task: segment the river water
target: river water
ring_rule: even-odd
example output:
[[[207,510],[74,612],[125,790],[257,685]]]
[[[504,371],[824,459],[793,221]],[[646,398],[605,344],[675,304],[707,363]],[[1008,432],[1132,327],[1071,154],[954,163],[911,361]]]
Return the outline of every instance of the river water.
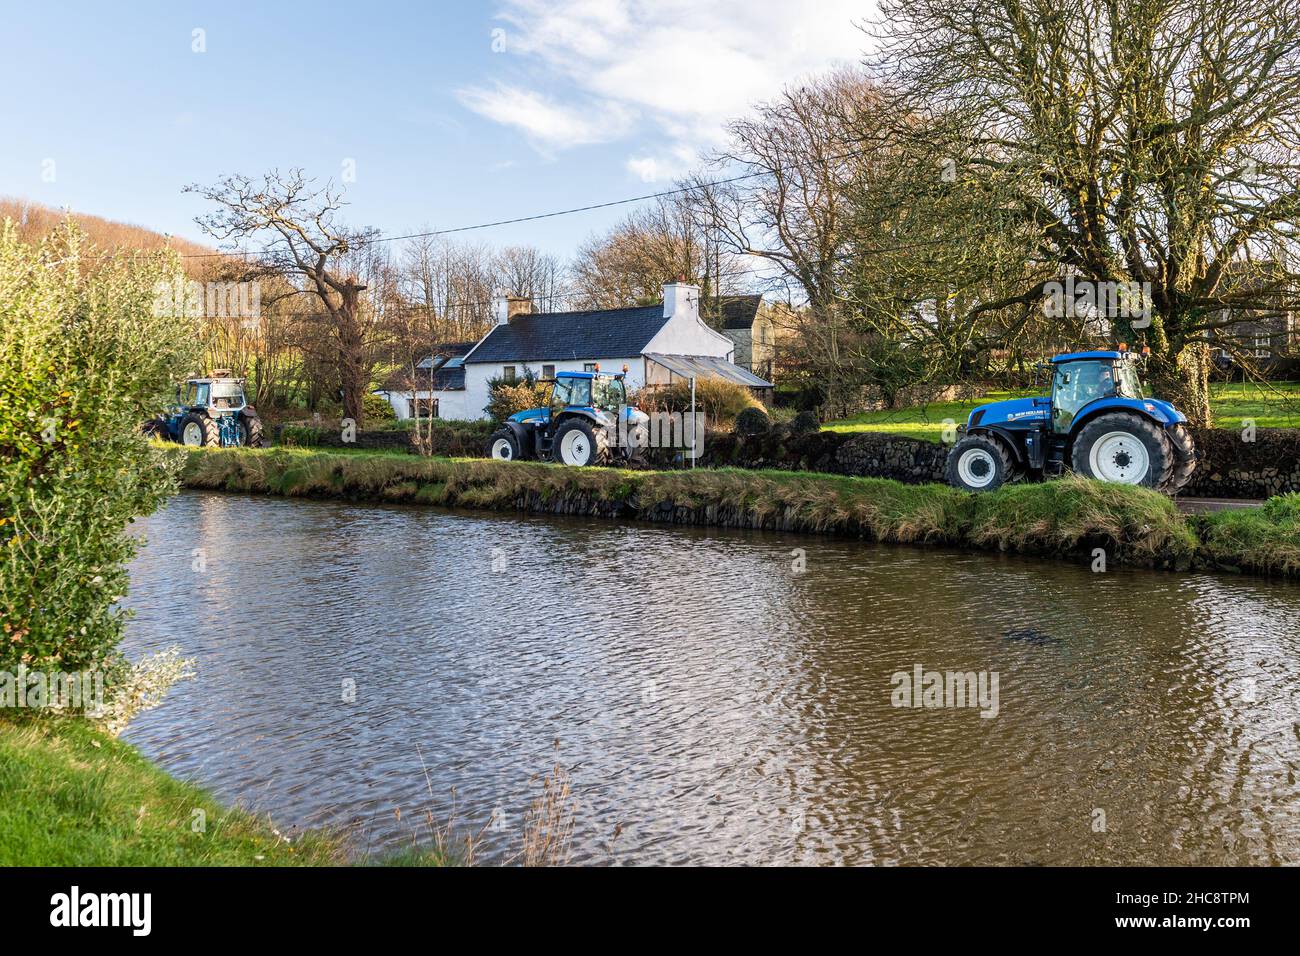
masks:
[[[290,828],[343,826],[358,853],[385,851],[427,837],[429,824],[479,835],[478,859],[492,863],[518,858],[526,812],[551,768],[563,765],[572,784],[574,863],[1110,864],[1300,864],[1300,586],[1244,578],[1124,571],[789,535],[669,528],[187,492],[140,525],[149,542],[132,567],[130,657],[178,643],[199,673],[134,723],[125,736],[169,770]],[[972,673],[970,697],[903,693],[932,686],[931,671],[951,691],[947,675]]]

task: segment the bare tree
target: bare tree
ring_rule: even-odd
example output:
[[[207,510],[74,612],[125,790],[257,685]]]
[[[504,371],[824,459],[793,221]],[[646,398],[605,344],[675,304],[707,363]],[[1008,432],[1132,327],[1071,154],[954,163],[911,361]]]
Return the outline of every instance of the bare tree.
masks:
[[[335,222],[343,202],[329,184],[319,189],[297,169],[284,174],[274,170],[258,180],[243,175],[227,176],[208,188],[195,185],[186,188],[217,204],[221,208],[196,220],[204,232],[224,244],[237,245],[260,239],[265,248],[249,275],[281,276],[296,280],[295,291],[315,298],[325,327],[321,341],[337,379],[345,416],[364,424],[364,398],[369,388],[376,355],[374,339],[382,326],[378,314],[361,295],[368,286],[358,278],[358,268],[378,266],[373,253],[364,250],[372,234],[350,230]]]
[[[1152,347],[1151,379],[1162,396],[1174,400],[1194,421],[1209,422],[1208,377],[1210,344],[1242,320],[1283,314],[1295,305],[1294,221],[1300,202],[1300,5],[1294,0],[1123,0],[886,0],[882,7],[884,46],[878,66],[907,95],[911,108],[951,134],[931,141],[931,159],[955,163],[952,191],[983,197],[972,204],[1000,210],[1003,224],[1032,235],[1033,245],[1017,289],[1000,302],[969,301],[967,310],[1040,303],[1046,282],[1072,275],[1094,282],[1136,284],[1149,290],[1149,314],[1121,316],[1115,330],[1131,342]],[[970,230],[954,227],[952,242],[969,241]]]

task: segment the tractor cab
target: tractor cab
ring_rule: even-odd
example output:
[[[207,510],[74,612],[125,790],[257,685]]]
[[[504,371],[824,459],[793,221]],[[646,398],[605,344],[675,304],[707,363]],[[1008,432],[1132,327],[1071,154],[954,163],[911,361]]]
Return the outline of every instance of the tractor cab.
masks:
[[[488,457],[504,460],[525,459],[553,460],[572,465],[603,463],[615,457],[631,460],[644,446],[645,425],[649,416],[629,406],[625,382],[626,366],[622,373],[602,373],[597,365],[593,371],[561,371],[550,382],[547,405],[513,414],[488,440]]]
[[[962,437],[948,457],[947,476],[951,484],[973,491],[986,491],[1020,477],[1051,477],[1067,470],[1099,480],[1142,485],[1175,494],[1190,480],[1196,461],[1195,446],[1184,415],[1168,402],[1144,397],[1137,358],[1122,348],[1114,351],[1089,351],[1059,354],[1050,361],[1051,391],[1048,396],[1014,399],[979,406],[971,413]]]

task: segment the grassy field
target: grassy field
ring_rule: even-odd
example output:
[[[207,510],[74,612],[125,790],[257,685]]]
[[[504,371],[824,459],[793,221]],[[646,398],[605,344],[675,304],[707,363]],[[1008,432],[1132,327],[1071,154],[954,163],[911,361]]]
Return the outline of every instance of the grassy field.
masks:
[[[1262,385],[1251,383],[1212,384],[1213,406],[1216,427],[1238,429],[1246,418],[1254,419],[1257,427],[1300,427],[1300,381]],[[1021,392],[991,392],[982,398],[968,402],[934,403],[924,406],[891,411],[872,412],[826,424],[824,429],[843,432],[880,431],[921,440],[940,441],[946,420],[956,424],[965,423],[971,411],[980,404],[1036,394],[1045,394],[1045,390],[1033,390]]]
[[[283,836],[267,820],[221,805],[204,790],[174,778],[145,759],[134,747],[100,732],[81,720],[53,717],[1,718],[0,728],[0,866],[331,866],[358,862],[348,857],[341,835],[319,830]],[[445,865],[444,858],[426,848],[366,862],[387,865]]]

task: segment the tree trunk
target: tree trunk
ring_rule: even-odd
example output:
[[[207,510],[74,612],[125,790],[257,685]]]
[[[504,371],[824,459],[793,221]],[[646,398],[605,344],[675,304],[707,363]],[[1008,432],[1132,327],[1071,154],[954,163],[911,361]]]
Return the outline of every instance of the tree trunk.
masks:
[[[1187,417],[1191,424],[1207,428],[1211,423],[1211,413],[1209,397],[1209,378],[1211,355],[1208,343],[1198,342],[1185,346],[1177,355],[1153,353],[1149,362],[1146,375],[1147,384],[1157,398],[1170,402]]]
[[[364,426],[364,399],[369,382],[364,356],[365,344],[358,319],[359,291],[351,285],[344,294],[342,304],[336,315],[339,350],[339,373],[342,395],[343,417],[352,419],[358,431]]]

